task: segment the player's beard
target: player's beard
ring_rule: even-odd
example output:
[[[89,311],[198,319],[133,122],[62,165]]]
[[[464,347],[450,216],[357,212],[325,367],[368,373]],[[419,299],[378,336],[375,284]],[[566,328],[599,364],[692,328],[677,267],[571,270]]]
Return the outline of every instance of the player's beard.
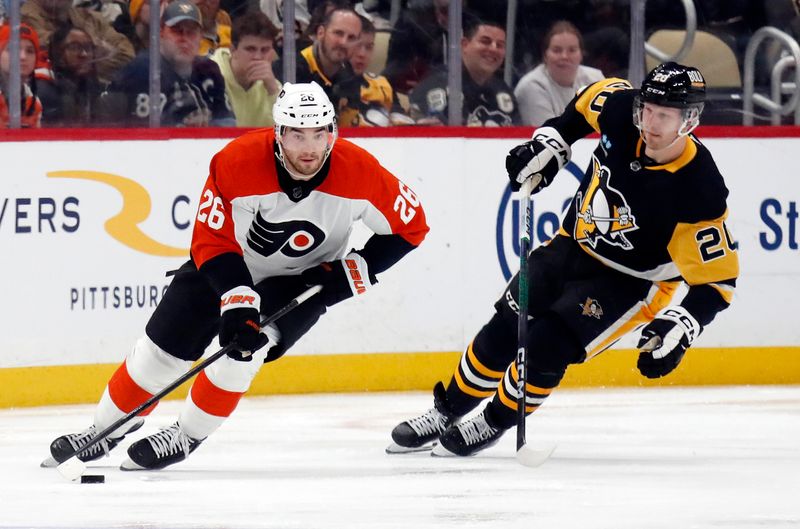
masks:
[[[309,154],[305,153],[295,154],[284,151],[284,159],[287,169],[292,177],[297,180],[309,180],[316,175],[324,162],[324,158],[323,154],[317,153]],[[309,158],[306,160],[303,158]]]

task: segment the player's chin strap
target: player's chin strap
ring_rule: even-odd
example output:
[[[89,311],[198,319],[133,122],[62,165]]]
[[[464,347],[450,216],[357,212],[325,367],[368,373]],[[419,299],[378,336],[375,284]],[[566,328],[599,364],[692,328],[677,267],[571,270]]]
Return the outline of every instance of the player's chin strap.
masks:
[[[329,156],[338,137],[338,129],[335,122],[328,126],[331,129],[327,132],[332,135],[332,139],[326,149],[323,159],[318,168],[313,174],[307,175],[297,173],[290,169],[286,162],[284,155],[282,143],[283,131],[284,126],[275,125],[275,137],[278,148],[278,159],[286,171],[296,180],[309,180],[316,176],[323,167]]]

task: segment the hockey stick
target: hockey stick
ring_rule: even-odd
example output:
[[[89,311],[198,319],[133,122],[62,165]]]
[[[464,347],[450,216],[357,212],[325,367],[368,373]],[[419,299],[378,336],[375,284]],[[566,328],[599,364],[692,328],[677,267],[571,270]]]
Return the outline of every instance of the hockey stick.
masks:
[[[192,377],[234,349],[234,345],[230,343],[198,364],[153,396],[103,430],[94,438],[85,445],[72,452],[66,459],[57,466],[59,473],[70,481],[74,481],[81,477],[86,469],[86,464],[75,456],[100,442],[117,429],[134,418],[141,412],[166,396]],[[323,288],[319,285],[315,285],[293,299],[286,305],[271,315],[262,319],[260,325],[262,329],[286,314],[317,293]]]
[[[517,393],[516,458],[523,465],[533,467],[541,465],[550,455],[555,448],[535,449],[526,444],[526,411],[527,353],[528,303],[529,292],[528,277],[528,256],[531,246],[530,234],[531,222],[531,193],[538,180],[534,182],[535,176],[525,180],[520,189],[519,242],[520,250],[520,269],[518,275],[518,303],[517,370]]]

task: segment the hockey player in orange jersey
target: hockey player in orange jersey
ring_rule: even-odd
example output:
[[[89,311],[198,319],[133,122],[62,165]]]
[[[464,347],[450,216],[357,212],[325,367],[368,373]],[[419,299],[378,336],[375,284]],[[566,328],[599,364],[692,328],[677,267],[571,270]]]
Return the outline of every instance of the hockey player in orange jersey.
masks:
[[[417,195],[366,151],[337,136],[334,107],[317,83],[286,84],[272,109],[276,128],[252,131],[229,143],[211,160],[209,176],[201,195],[191,243],[191,258],[178,271],[136,344],[108,383],[94,414],[94,424],[82,432],[59,437],[52,442],[50,465],[58,463],[186,372],[218,333],[221,346],[234,344],[235,352],[211,364],[197,376],[175,424],[135,442],[129,448],[122,470],[158,469],[182,461],[230,416],[263,363],[279,359],[332,305],[371,289],[377,276],[420,244],[429,230]],[[84,461],[96,459],[111,451],[124,436],[141,427],[144,420],[138,417],[77,456]],[[312,285],[322,285],[322,291],[259,332],[259,314],[271,314]],[[354,222],[361,221],[374,233],[361,250],[349,250],[349,238]]]
[[[569,364],[585,362],[614,344],[623,336],[640,328],[638,370],[649,379],[665,376],[675,369],[698,334],[731,302],[738,273],[737,247],[726,227],[728,191],[709,151],[692,133],[699,122],[705,99],[705,79],[697,69],[667,62],[651,71],[638,91],[623,79],[605,79],[580,90],[561,116],[549,120],[535,132],[533,139],[511,150],[505,163],[514,189],[530,178],[534,193],[546,187],[571,157],[571,143],[595,131],[600,134],[599,144],[554,239],[531,253],[528,260],[527,375],[524,400],[527,415],[536,410],[559,384]],[[434,407],[420,416],[401,423],[392,431],[393,443],[386,452],[408,452],[433,447],[433,455],[469,456],[490,446],[517,423],[517,366],[518,276],[513,277],[496,306],[495,314],[467,347],[446,389],[440,382],[434,389]],[[680,281],[689,285],[687,295],[678,303],[671,300]],[[492,398],[479,414],[458,422],[486,398]]]

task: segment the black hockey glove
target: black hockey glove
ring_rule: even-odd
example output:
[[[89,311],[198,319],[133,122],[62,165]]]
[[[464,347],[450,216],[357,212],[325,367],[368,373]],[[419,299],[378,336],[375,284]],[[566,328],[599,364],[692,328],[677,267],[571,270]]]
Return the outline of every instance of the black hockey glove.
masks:
[[[377,280],[370,277],[367,262],[357,252],[351,252],[344,258],[336,261],[323,263],[317,266],[304,271],[301,275],[307,286],[321,285],[323,288],[319,295],[326,306],[331,306],[355,295],[364,294]]]
[[[260,332],[260,315],[259,311],[260,303],[260,295],[248,286],[240,286],[226,292],[221,298],[221,318],[219,336],[220,345],[224,347],[232,343],[235,349],[228,353],[231,358],[242,361],[251,361],[253,353],[267,344],[268,340],[267,336]]]
[[[558,173],[569,161],[571,157],[571,148],[564,140],[556,129],[551,127],[544,127],[536,130],[532,139],[512,149],[506,157],[506,167],[512,190],[519,191],[523,182],[529,178],[533,179],[533,186],[532,193],[536,193],[550,184]]]
[[[694,340],[702,332],[702,327],[690,313],[683,306],[670,306],[661,310],[652,321],[643,328],[640,339],[637,346],[640,350],[637,366],[642,375],[648,378],[657,378],[665,376],[675,369]]]

